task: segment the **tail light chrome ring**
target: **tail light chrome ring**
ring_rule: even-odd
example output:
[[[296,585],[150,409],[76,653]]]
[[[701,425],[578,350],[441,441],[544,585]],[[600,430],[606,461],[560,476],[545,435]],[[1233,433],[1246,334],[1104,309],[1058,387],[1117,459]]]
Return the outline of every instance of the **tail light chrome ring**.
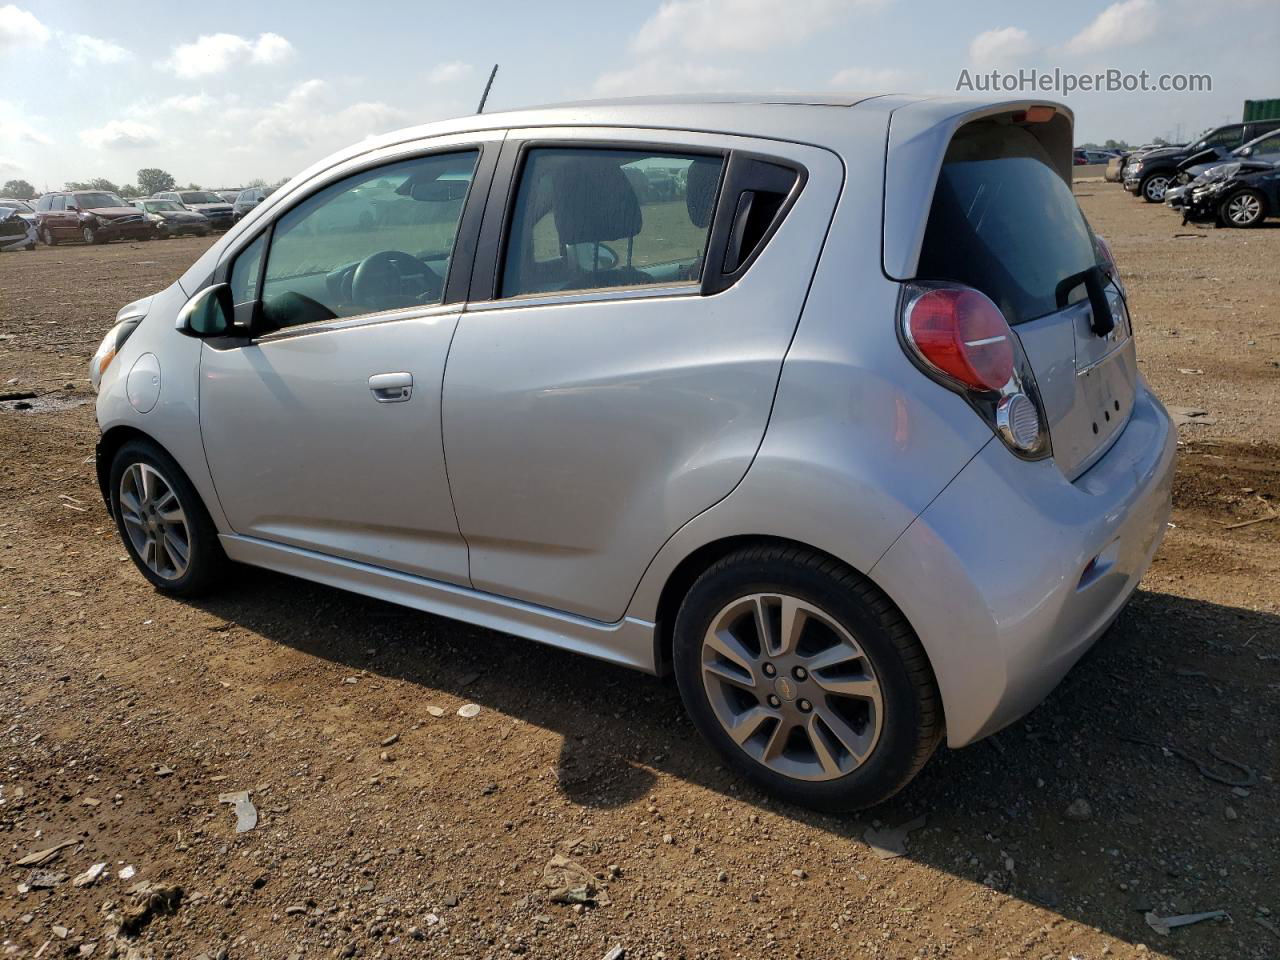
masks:
[[[1006,443],[1015,449],[1027,452],[1033,451],[1039,446],[1042,428],[1038,409],[1034,401],[1021,391],[1003,396],[996,407],[996,426]]]

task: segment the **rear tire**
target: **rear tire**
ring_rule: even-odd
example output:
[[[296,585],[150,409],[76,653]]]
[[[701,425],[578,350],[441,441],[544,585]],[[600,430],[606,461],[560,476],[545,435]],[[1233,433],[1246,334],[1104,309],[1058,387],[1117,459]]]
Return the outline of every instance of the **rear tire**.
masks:
[[[57,241],[47,226],[41,229],[40,236],[41,241],[47,245],[52,246],[56,245]]]
[[[1223,201],[1219,210],[1220,222],[1228,226],[1246,228],[1256,227],[1266,218],[1267,212],[1266,197],[1260,192],[1250,188],[1244,188],[1234,192]]]
[[[82,236],[85,243],[92,245],[98,243],[98,236],[91,228],[86,226],[82,231]]]
[[[736,772],[787,801],[826,811],[851,811],[880,803],[897,793],[920,771],[940,742],[944,729],[941,703],[932,669],[915,633],[891,601],[867,579],[841,563],[798,547],[761,546],[739,550],[713,565],[693,585],[679,610],[674,633],[674,671],[684,705],[698,730]]]
[[[1158,172],[1145,175],[1139,183],[1139,195],[1148,203],[1159,203],[1163,202],[1165,192],[1170,183],[1170,178],[1167,173]]]
[[[130,440],[113,457],[110,474],[111,508],[122,542],[140,572],[158,591],[179,596],[193,596],[206,592],[220,582],[229,563],[218,540],[216,530],[197,492],[176,462],[158,446],[146,440]]]

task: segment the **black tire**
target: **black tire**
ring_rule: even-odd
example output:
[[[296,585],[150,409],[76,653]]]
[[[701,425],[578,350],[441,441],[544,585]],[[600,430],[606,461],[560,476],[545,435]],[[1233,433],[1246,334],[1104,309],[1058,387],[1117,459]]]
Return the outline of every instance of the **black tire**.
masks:
[[[53,246],[57,244],[57,240],[47,226],[41,229],[41,234],[40,238],[47,246]]]
[[[159,591],[176,596],[195,596],[206,592],[223,581],[229,563],[217,538],[216,529],[198,494],[178,464],[156,444],[145,440],[130,440],[118,450],[112,461],[110,473],[111,509],[119,534],[128,554],[144,577]],[[171,579],[163,577],[150,569],[139,554],[127,531],[120,504],[122,481],[129,466],[140,462],[159,472],[176,496],[187,521],[189,536],[189,551],[187,568],[182,576]]]
[[[1145,201],[1149,203],[1162,203],[1164,192],[1173,180],[1166,171],[1154,171],[1143,176],[1139,184],[1138,194]],[[1157,191],[1155,180],[1163,181],[1165,187]],[[1154,192],[1158,192],[1159,196],[1152,196]]]
[[[99,243],[99,236],[92,228],[85,226],[82,231],[82,237],[85,243],[92,245]]]
[[[918,774],[935,750],[944,733],[943,709],[930,663],[912,628],[887,596],[863,576],[843,564],[798,547],[762,546],[742,549],[718,561],[697,580],[682,603],[674,628],[674,672],[685,707],[701,735],[718,750],[732,769],[770,793],[798,805],[834,812],[847,812],[875,805],[896,794]],[[879,738],[866,760],[841,777],[820,781],[801,780],[773,771],[740,749],[718,720],[701,679],[701,642],[717,613],[741,596],[772,591],[788,593],[818,607],[856,637],[881,683],[883,714]]]
[[[1259,191],[1251,188],[1242,188],[1235,191],[1223,200],[1219,208],[1219,223],[1226,226],[1245,228],[1256,227],[1266,219],[1268,211],[1266,196]],[[1232,206],[1240,202],[1246,203],[1249,209],[1245,211],[1233,211]]]

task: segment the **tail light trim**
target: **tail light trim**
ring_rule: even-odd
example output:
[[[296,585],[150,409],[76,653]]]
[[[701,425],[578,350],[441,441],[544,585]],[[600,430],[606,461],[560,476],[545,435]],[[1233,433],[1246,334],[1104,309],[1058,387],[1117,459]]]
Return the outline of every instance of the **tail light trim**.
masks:
[[[897,328],[900,342],[909,359],[927,376],[964,399],[1008,449],[1021,459],[1038,460],[1051,456],[1052,452],[1047,419],[1032,370],[1018,338],[995,303],[980,291],[961,284],[937,281],[911,281],[902,285]],[[987,346],[999,342],[1007,342],[1011,352],[1007,379],[996,387],[995,377],[985,377],[951,364],[940,365],[930,358],[927,346],[919,342],[921,330],[913,328],[913,313],[926,297],[941,291],[948,291],[954,304],[965,300],[972,306],[980,302],[989,324],[998,317],[1002,329],[971,340],[959,340],[960,328],[952,330],[954,345],[967,348]],[[1035,416],[1035,432],[1029,429],[1030,414]],[[934,358],[946,358],[935,350]]]

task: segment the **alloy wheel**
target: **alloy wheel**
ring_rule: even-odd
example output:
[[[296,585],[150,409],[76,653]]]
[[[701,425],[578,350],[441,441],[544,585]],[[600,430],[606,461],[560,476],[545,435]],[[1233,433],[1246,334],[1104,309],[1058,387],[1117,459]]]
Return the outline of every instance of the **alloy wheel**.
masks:
[[[1155,176],[1148,180],[1144,189],[1147,197],[1154,202],[1161,202],[1169,185],[1169,178],[1161,176]]]
[[[712,620],[701,645],[702,684],[717,721],[741,750],[771,771],[790,778],[812,781],[830,780],[845,776],[869,758],[880,736],[883,714],[883,693],[874,668],[857,639],[833,617],[811,603],[788,594],[762,593],[742,597],[725,606]]]
[[[191,550],[191,534],[186,515],[170,482],[148,463],[135,462],[126,469],[120,481],[119,502],[122,519],[131,544],[139,557],[150,571],[165,580],[178,580],[187,572]]]
[[[1227,205],[1227,219],[1236,226],[1249,226],[1258,219],[1261,213],[1261,202],[1258,197],[1250,193],[1242,193],[1232,198]]]

